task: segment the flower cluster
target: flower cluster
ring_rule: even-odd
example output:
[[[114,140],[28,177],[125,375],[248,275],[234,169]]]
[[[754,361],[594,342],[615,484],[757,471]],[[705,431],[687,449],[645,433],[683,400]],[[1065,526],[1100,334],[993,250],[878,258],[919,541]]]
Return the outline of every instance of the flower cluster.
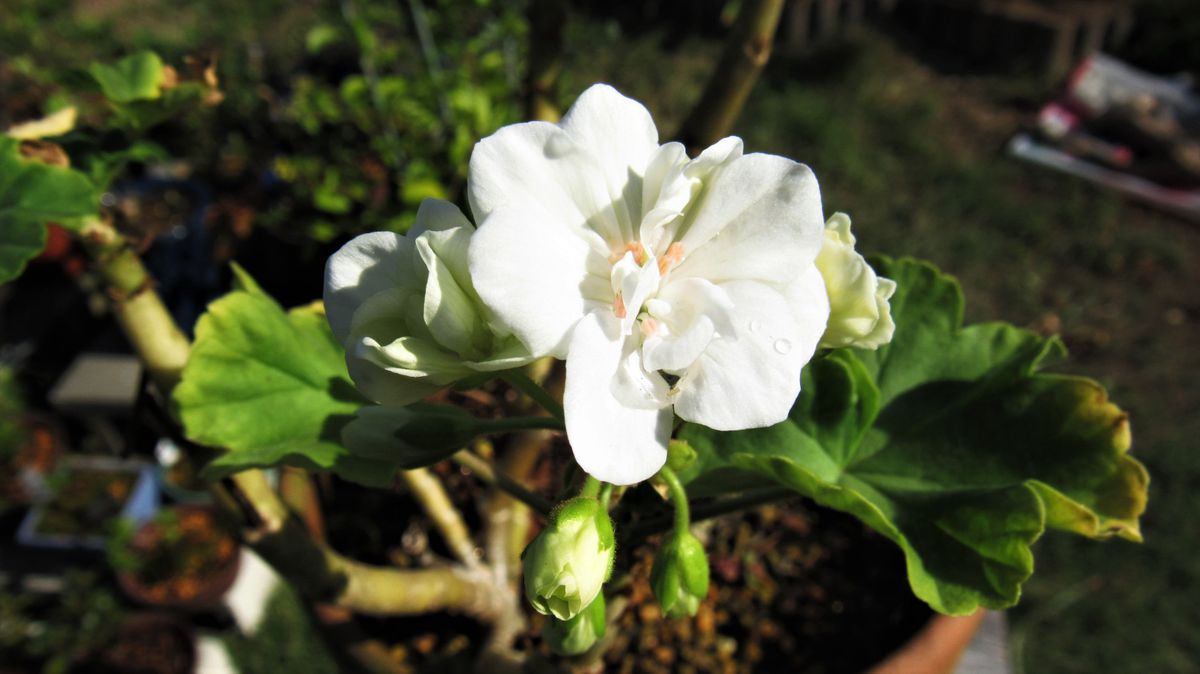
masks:
[[[546,355],[566,360],[565,425],[578,464],[591,475],[612,484],[632,484],[649,478],[662,467],[676,416],[722,431],[769,426],[785,419],[800,390],[801,370],[819,347],[876,347],[889,340],[893,328],[887,302],[895,285],[875,274],[853,247],[848,218],[839,213],[825,223],[817,181],[809,167],[776,155],[744,154],[741,139],[727,137],[690,159],[680,143],[661,144],[648,110],[605,84],[587,89],[559,124],[534,122],[504,127],[477,145],[469,163],[468,196],[478,230],[452,205],[431,200],[422,205],[415,229],[406,236],[380,232],[355,238],[328,261],[325,298],[330,324],[346,348],[351,374],[359,388],[378,403],[407,404],[468,375],[511,368]]]

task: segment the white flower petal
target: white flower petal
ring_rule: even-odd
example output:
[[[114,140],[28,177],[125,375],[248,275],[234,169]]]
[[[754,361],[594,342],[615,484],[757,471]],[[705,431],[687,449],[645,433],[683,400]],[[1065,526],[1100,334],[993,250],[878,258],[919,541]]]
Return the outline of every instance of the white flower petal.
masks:
[[[664,287],[658,298],[670,307],[670,314],[660,319],[667,329],[647,338],[643,346],[647,369],[677,373],[692,365],[718,333],[726,340],[736,339],[738,332],[732,321],[734,305],[724,290],[706,280],[692,278],[675,280]]]
[[[623,341],[622,354],[615,378],[611,387],[613,396],[621,403],[628,407],[642,409],[659,410],[670,405],[670,387],[662,376],[656,372],[649,371],[644,364],[642,351],[639,347],[639,340],[635,337],[626,337]]]
[[[468,269],[468,249],[471,238],[471,230],[463,227],[456,227],[447,230],[428,231],[417,237],[415,244],[417,251],[428,270],[422,317],[438,343],[466,358],[479,358],[488,347],[489,337],[478,308],[481,304],[471,284]]]
[[[678,142],[669,142],[658,148],[647,165],[643,178],[642,197],[642,211],[647,214],[657,207],[665,207],[680,213],[687,202],[689,195],[686,190],[673,189],[668,193],[664,193],[664,189],[677,187],[675,176],[681,175],[688,162],[685,145]],[[644,218],[641,240],[646,243],[645,229],[648,222]]]
[[[408,233],[408,238],[413,239],[427,231],[443,231],[461,227],[467,229],[468,232],[473,231],[474,227],[457,206],[451,202],[440,199],[426,198],[419,205],[414,224]]]
[[[556,125],[543,122],[531,122],[504,127],[476,144],[469,162],[468,194],[472,210],[481,232],[492,213],[502,208],[545,214],[560,228],[575,232],[578,237],[587,239],[603,256],[630,240],[622,232],[613,198],[608,189],[604,168],[593,152]]]
[[[680,417],[724,432],[772,425],[786,418],[799,392],[801,370],[813,355],[828,316],[828,304],[821,277],[813,266],[783,290],[755,281],[735,281],[721,284],[735,305],[735,319],[740,331],[737,341],[715,339],[678,383],[675,410]]]
[[[658,132],[650,114],[642,104],[622,95],[609,85],[596,84],[584,91],[563,117],[560,127],[598,159],[608,191],[617,208],[616,215],[621,223],[625,241],[631,241],[638,234],[636,227],[642,216],[642,179],[653,156],[659,149]]]
[[[424,379],[416,379],[393,373],[368,360],[356,356],[351,348],[347,350],[348,371],[357,389],[368,398],[376,403],[388,405],[407,405],[422,399],[440,390],[444,386],[432,383]]]
[[[455,352],[463,358],[480,358],[486,345],[485,326],[470,296],[460,287],[447,267],[435,256],[430,262],[429,274],[423,306],[423,320],[439,344]]]
[[[353,345],[353,355],[357,358],[372,363],[389,372],[407,377],[426,380],[443,386],[449,384],[470,373],[460,358],[440,348],[437,344],[416,337],[404,336],[383,345],[371,337],[365,337]]]
[[[514,336],[509,336],[505,342],[500,342],[500,346],[494,348],[492,356],[484,361],[464,361],[463,365],[473,370],[481,372],[489,372],[507,370],[525,365],[535,360],[526,347]]]
[[[673,416],[669,406],[658,409],[633,408],[624,404],[614,395],[614,386],[626,355],[624,340],[620,337],[618,322],[602,310],[588,314],[575,328],[568,359],[564,403],[566,428],[577,463],[589,474],[601,480],[620,485],[634,484],[653,476],[665,464],[667,443],[671,434]]]
[[[610,270],[606,260],[598,257],[585,240],[544,212],[502,209],[493,213],[480,227],[473,237],[469,251],[469,269],[476,289],[501,326],[518,337],[535,356],[549,355],[565,359],[570,341],[570,332],[575,323],[590,310],[604,304],[588,298],[583,290],[594,266],[602,272],[600,289],[608,288]]]
[[[424,282],[415,269],[413,242],[402,235],[390,232],[375,232],[356,236],[328,259],[325,271],[324,305],[332,330],[340,343],[349,338],[352,318],[358,307],[379,292],[394,289],[420,289]]]
[[[707,316],[701,315],[696,317],[679,332],[668,335],[654,335],[647,337],[643,345],[644,362],[647,369],[672,373],[680,372],[696,361],[716,335],[712,321]]]
[[[684,172],[687,177],[701,179],[705,178],[714,170],[742,157],[744,148],[742,139],[735,136],[729,136],[718,141],[704,150],[684,168]]]
[[[689,214],[691,220],[679,239],[684,248],[684,258],[673,274],[706,278],[715,283],[737,279],[751,279],[777,283],[794,275],[796,269],[812,262],[821,246],[824,228],[819,190],[815,176],[808,167],[775,155],[751,154],[739,158],[713,173],[709,179],[702,200]]]
[[[682,222],[680,218],[691,201],[701,190],[703,182],[713,171],[742,156],[742,140],[736,137],[727,137],[706,149],[695,159],[689,161],[681,143],[664,144],[653,157],[646,171],[643,190],[643,217],[640,229],[640,241],[656,256],[662,256],[675,238],[676,231]]]

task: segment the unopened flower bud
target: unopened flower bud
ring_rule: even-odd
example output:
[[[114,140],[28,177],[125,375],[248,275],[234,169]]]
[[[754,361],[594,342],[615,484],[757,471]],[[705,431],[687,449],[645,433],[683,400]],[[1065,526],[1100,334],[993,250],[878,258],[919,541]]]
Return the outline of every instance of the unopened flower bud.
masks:
[[[689,532],[685,530],[671,533],[655,558],[651,573],[651,586],[664,613],[670,617],[694,616],[701,602],[707,594],[709,582],[709,568],[705,550],[699,540]]]
[[[850,218],[843,213],[836,213],[826,222],[825,237],[816,260],[816,265],[825,283],[830,303],[830,314],[826,330],[819,345],[826,348],[854,347],[874,350],[891,340],[895,327],[890,312],[889,300],[897,287],[894,281],[878,277],[866,261],[855,249],[855,238],[850,231]]]
[[[610,576],[615,550],[614,534],[611,520],[603,507],[595,498],[579,497],[564,503],[551,514],[549,525],[528,545],[523,555],[524,584],[526,596],[537,612],[565,621],[575,617],[599,595],[603,584]]]
[[[548,618],[543,629],[543,637],[552,650],[561,655],[572,656],[584,653],[596,643],[605,633],[606,622],[604,597],[602,592],[585,608],[571,619],[563,621],[553,617]]]

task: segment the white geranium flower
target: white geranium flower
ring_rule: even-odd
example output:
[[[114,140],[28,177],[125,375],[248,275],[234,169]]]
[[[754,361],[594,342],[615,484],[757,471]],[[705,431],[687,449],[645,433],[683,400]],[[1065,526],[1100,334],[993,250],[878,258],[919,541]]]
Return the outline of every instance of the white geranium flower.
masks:
[[[889,300],[896,288],[895,281],[878,276],[862,256],[855,249],[855,238],[850,230],[851,219],[845,214],[839,212],[830,217],[825,227],[825,240],[815,262],[824,280],[830,301],[831,311],[826,331],[821,340],[820,347],[837,348],[850,346],[873,350],[891,340],[895,327],[890,311]]]
[[[405,406],[469,375],[518,367],[533,359],[522,343],[510,334],[492,330],[489,313],[472,285],[467,266],[467,250],[475,229],[454,204],[429,198],[420,205],[413,228],[405,235],[389,232],[375,232],[357,236],[329,258],[326,268],[324,298],[326,313],[334,335],[345,347],[349,372],[359,390],[377,403]]]
[[[656,127],[645,107],[603,84],[588,88],[559,124],[536,122],[507,126],[477,145],[470,162],[469,195],[479,229],[469,249],[469,269],[481,297],[503,327],[518,336],[533,352],[567,359],[566,428],[578,463],[591,475],[614,484],[631,484],[651,477],[664,463],[674,415],[724,431],[767,426],[785,419],[800,389],[800,370],[813,354],[828,318],[828,299],[814,260],[821,245],[824,221],[817,182],[809,168],[779,156],[743,153],[740,138],[725,138],[691,160],[680,143],[659,144]]]

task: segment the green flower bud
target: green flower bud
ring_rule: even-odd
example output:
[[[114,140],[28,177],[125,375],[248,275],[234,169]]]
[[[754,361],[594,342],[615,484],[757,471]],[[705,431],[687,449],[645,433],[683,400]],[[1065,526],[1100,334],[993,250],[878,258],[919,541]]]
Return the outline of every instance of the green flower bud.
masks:
[[[830,316],[819,346],[826,348],[854,347],[874,350],[891,340],[895,327],[891,316],[889,301],[897,286],[892,280],[878,277],[866,261],[855,249],[856,239],[850,231],[850,218],[843,213],[836,213],[826,222],[825,237],[815,263],[825,283],[830,303]]]
[[[668,456],[666,464],[672,471],[679,472],[685,469],[693,463],[698,456],[697,452],[687,441],[675,439],[671,439],[668,444]]]
[[[612,524],[606,511],[595,498],[578,497],[564,503],[552,513],[547,527],[528,545],[523,554],[524,585],[527,598],[537,612],[566,621],[576,616],[599,595],[603,584],[610,577],[615,550],[615,542]]]
[[[665,614],[670,617],[694,616],[701,602],[707,594],[709,582],[709,568],[705,550],[699,540],[688,531],[674,531],[668,538],[656,556],[651,573],[651,586]]]
[[[587,651],[604,635],[606,626],[605,600],[602,592],[585,609],[569,620],[563,621],[552,617],[548,618],[543,629],[543,637],[552,650],[561,655],[570,656],[579,655]]]

